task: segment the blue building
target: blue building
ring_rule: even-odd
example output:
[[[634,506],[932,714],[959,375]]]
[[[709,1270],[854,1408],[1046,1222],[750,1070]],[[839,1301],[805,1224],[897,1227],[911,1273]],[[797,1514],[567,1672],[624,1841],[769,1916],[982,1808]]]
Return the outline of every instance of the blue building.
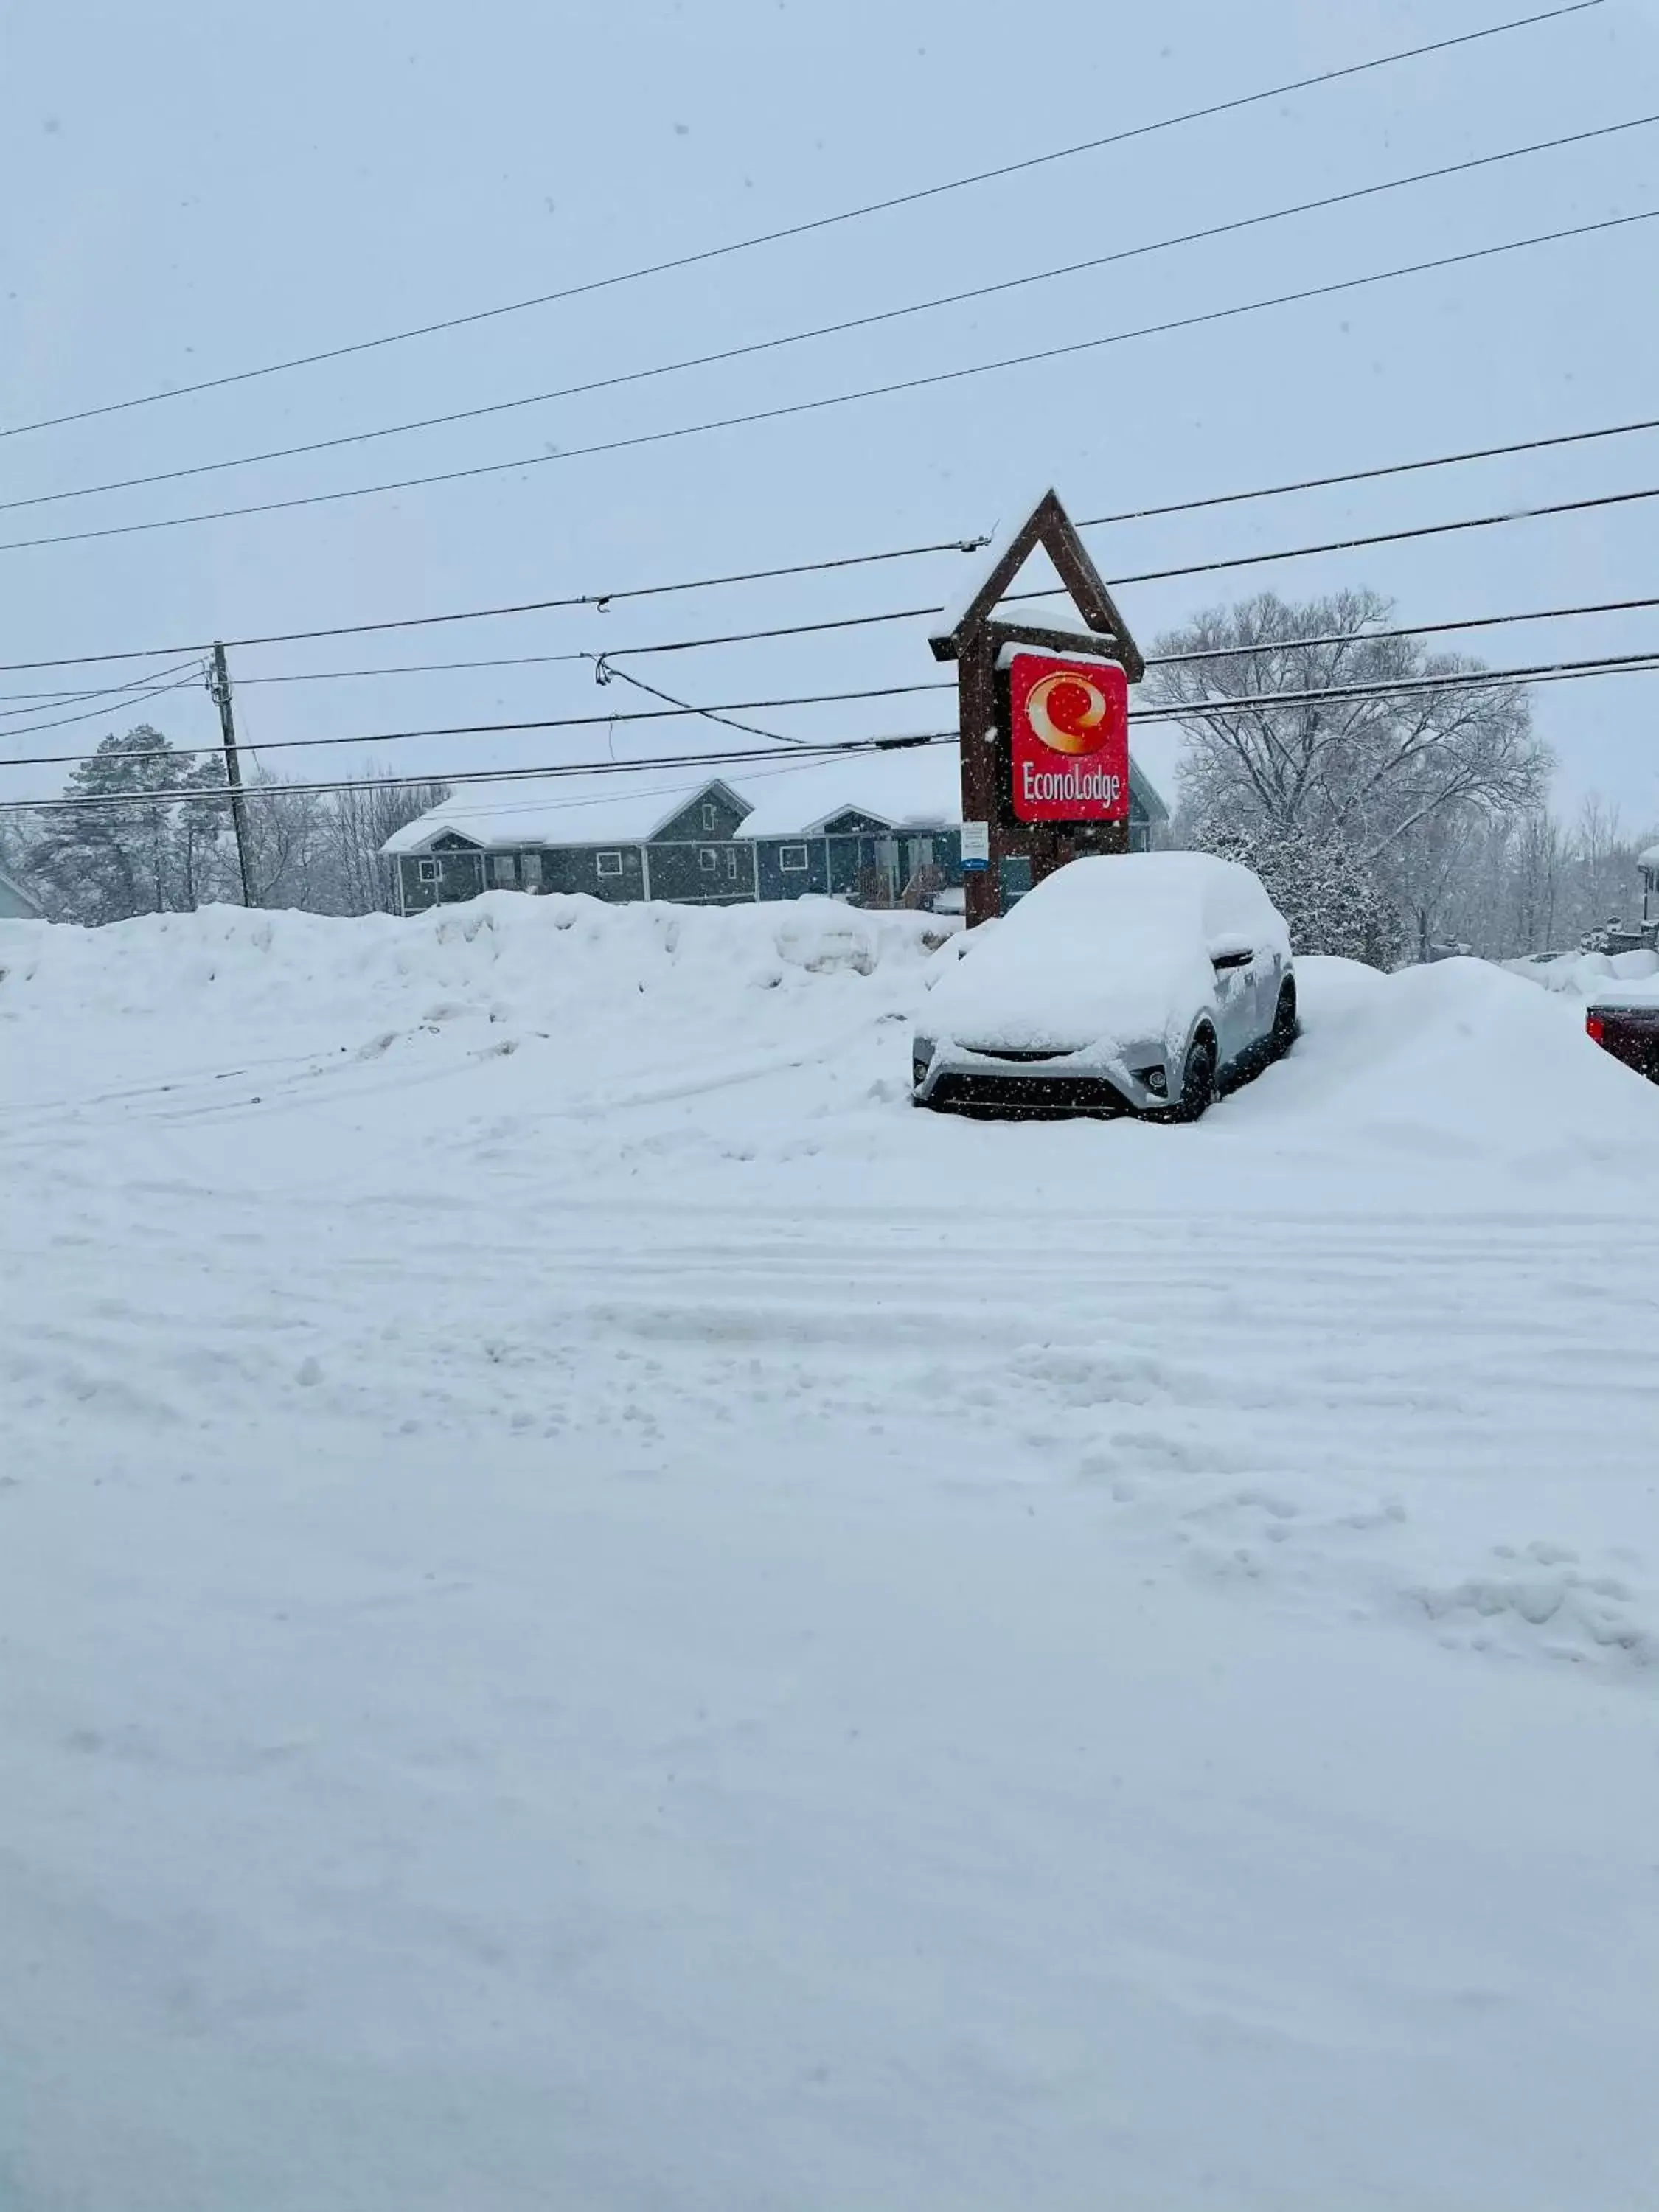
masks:
[[[954,744],[804,763],[746,763],[739,779],[628,769],[460,787],[450,799],[394,834],[381,849],[393,871],[399,912],[469,900],[489,890],[584,893],[611,902],[661,899],[684,903],[729,904],[829,895],[872,908],[922,907],[962,883],[959,777]],[[1168,814],[1155,789],[1131,767],[1131,842],[1143,849]]]

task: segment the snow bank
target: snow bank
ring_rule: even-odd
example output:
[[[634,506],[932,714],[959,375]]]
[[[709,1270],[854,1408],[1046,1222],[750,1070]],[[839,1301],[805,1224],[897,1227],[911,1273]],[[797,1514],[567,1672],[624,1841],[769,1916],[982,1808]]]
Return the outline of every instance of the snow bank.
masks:
[[[235,1020],[256,1012],[320,1018],[409,1018],[440,993],[453,992],[470,1006],[513,1010],[527,1019],[563,1018],[580,1006],[594,1021],[637,992],[667,983],[684,1002],[793,984],[807,975],[912,969],[949,935],[951,925],[931,915],[862,913],[828,898],[722,908],[651,903],[610,905],[586,896],[492,892],[473,902],[404,919],[378,915],[348,920],[212,906],[191,914],[147,916],[101,930],[0,921],[0,959],[8,1008],[17,1013],[30,1002],[80,1014],[167,1016]]]
[[[1386,976],[1346,962],[1307,958],[1297,963],[1304,1033],[1289,1060],[1231,1097],[1194,1131],[1123,1125],[940,1125],[908,1109],[908,1037],[1000,944],[994,932],[957,968],[962,939],[942,917],[860,913],[829,901],[704,909],[501,893],[415,918],[343,921],[221,908],[93,931],[0,922],[0,1035],[8,1063],[8,1111],[119,1112],[123,1088],[166,1083],[165,1109],[207,1129],[235,1115],[353,1115],[320,1149],[343,1176],[379,1173],[378,1115],[394,1108],[404,1128],[464,1164],[479,1116],[493,1129],[526,1112],[594,1124],[567,1132],[544,1172],[578,1179],[626,1159],[634,1176],[675,1177],[693,1161],[718,1182],[737,1163],[785,1163],[788,1185],[955,1204],[963,1178],[1017,1170],[1026,1204],[1063,1210],[1073,1202],[1080,1158],[1097,1159],[1144,1206],[1320,1205],[1329,1177],[1388,1176],[1423,1206],[1523,1174],[1542,1202],[1583,1202],[1584,1179],[1625,1173],[1659,1140],[1659,1093],[1589,1043],[1571,994],[1538,991],[1485,963],[1455,960]]]
[[[1638,1173],[1659,1139],[1659,1090],[1634,1076],[1585,1038],[1578,1008],[1529,989],[1493,965],[1473,959],[1450,960],[1385,975],[1346,961],[1306,958],[1297,963],[1305,1029],[1286,1080],[1261,1086],[1236,1103],[1256,1127],[1273,1120],[1288,1142],[1347,1146],[1352,1155],[1409,1165],[1427,1181],[1450,1170],[1524,1175],[1544,1197],[1553,1178],[1574,1179],[1580,1170],[1603,1166],[1617,1176]]]
[[[1502,963],[1506,971],[1553,992],[1569,994],[1587,1003],[1604,992],[1611,982],[1619,986],[1621,993],[1630,987],[1659,982],[1659,952],[1643,950],[1614,955],[1576,952]]]

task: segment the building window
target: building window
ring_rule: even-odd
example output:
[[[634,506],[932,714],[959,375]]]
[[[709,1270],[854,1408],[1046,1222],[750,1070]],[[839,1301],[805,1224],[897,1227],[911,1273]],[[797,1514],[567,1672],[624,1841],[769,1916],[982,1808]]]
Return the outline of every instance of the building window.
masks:
[[[781,846],[779,850],[779,866],[782,872],[805,872],[808,866],[808,848],[805,843]]]
[[[436,884],[441,881],[442,874],[442,864],[440,860],[430,858],[422,858],[417,863],[418,880],[423,884]]]
[[[597,872],[599,878],[619,878],[623,873],[623,857],[621,851],[600,852],[597,857]]]
[[[719,856],[716,851],[710,848],[699,848],[698,855],[698,865],[701,871],[707,873],[714,873],[718,869]]]
[[[538,852],[520,854],[520,861],[521,881],[526,890],[539,890],[542,884],[542,856]]]
[[[702,825],[706,832],[712,833],[717,830],[717,815],[715,805],[713,801],[704,801],[702,811]]]
[[[728,848],[726,854],[726,872],[729,878],[735,882],[738,873],[739,854],[735,845]]]
[[[502,854],[492,856],[492,877],[496,887],[513,887],[515,881],[515,872],[514,858],[511,854]]]

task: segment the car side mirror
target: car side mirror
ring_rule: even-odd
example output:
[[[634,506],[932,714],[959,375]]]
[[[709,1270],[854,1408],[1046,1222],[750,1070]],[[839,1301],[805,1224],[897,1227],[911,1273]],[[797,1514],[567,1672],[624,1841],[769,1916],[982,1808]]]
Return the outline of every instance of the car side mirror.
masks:
[[[1209,952],[1212,965],[1218,971],[1238,969],[1249,964],[1255,956],[1255,948],[1248,940],[1241,937],[1228,935],[1216,938],[1210,942]]]

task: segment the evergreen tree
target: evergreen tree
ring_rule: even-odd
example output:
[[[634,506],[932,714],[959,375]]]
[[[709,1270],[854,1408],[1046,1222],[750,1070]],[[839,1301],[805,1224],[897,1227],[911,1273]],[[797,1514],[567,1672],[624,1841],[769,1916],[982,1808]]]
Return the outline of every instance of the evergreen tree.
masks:
[[[31,872],[45,889],[53,911],[64,919],[96,924],[195,905],[200,895],[204,860],[217,847],[226,827],[224,804],[207,805],[204,794],[223,788],[223,764],[211,756],[198,766],[149,725],[141,725],[122,736],[111,734],[68,777],[64,799],[107,803],[46,805],[40,810],[41,836],[30,853]]]

